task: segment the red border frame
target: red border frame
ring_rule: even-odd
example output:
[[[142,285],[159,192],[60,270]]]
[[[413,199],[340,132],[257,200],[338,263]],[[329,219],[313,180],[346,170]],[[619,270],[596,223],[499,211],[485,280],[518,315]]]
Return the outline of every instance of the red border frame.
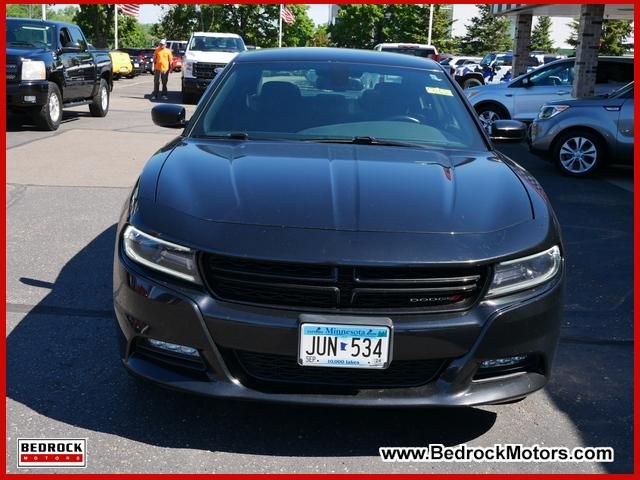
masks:
[[[532,475],[553,478],[569,478],[586,477],[593,478],[610,477],[622,479],[631,479],[640,477],[638,466],[640,462],[640,423],[636,414],[639,405],[638,394],[640,379],[640,370],[638,366],[640,335],[637,318],[640,301],[634,294],[634,430],[633,439],[635,447],[634,454],[634,473],[628,474],[483,474],[488,478],[508,478],[512,480],[532,479]],[[640,232],[640,226],[638,221],[638,208],[640,204],[640,194],[637,189],[638,169],[634,168],[634,286],[640,279],[640,260],[638,256],[638,239]],[[29,474],[7,473],[7,446],[6,441],[2,443],[2,455],[0,460],[5,478],[40,478],[51,477],[57,474]],[[134,476],[141,479],[150,479],[169,474],[73,474],[73,478],[82,479],[94,478],[98,476],[106,478],[121,478],[125,476]],[[600,4],[631,4],[636,2],[595,1],[563,0],[552,2],[535,0],[524,2],[526,4],[582,4],[587,3]],[[398,478],[410,478],[434,476],[429,474],[342,474],[341,477],[368,477],[382,480],[391,475]],[[5,367],[0,370],[1,393],[5,399],[2,403],[2,415],[0,426],[6,433],[6,361]],[[375,1],[352,1],[343,3],[377,3],[381,4],[400,3],[421,3],[417,1],[373,0]],[[3,211],[4,221],[2,231],[5,242],[5,254],[0,262],[6,273],[6,207]],[[219,478],[232,478],[240,476],[260,479],[260,474],[215,474]],[[454,479],[471,479],[479,474],[436,474]],[[202,478],[212,474],[179,474],[179,478],[190,479]],[[6,78],[0,75],[0,95],[6,99]],[[6,3],[17,4],[28,2],[20,0],[11,2],[2,2],[1,7],[2,19],[6,18]],[[0,358],[6,358],[6,335],[0,342]],[[6,185],[6,134],[2,138],[5,154],[5,166],[2,170],[2,178]],[[3,277],[3,308],[6,322],[6,277]],[[296,474],[300,478],[323,478],[324,474]],[[312,0],[306,3],[295,0],[286,3],[299,3],[322,4],[327,2],[320,0]],[[242,0],[236,3],[276,3],[276,2],[253,0]],[[6,115],[0,115],[0,126],[6,133]],[[640,25],[640,14],[635,7],[634,16],[634,25]],[[634,145],[634,159],[640,157],[640,145]],[[201,3],[194,0],[180,0],[171,3]],[[455,1],[454,4],[476,4],[469,0]],[[81,0],[75,3],[89,4],[109,2],[96,2]],[[0,34],[0,49],[5,43],[5,36]],[[640,73],[640,65],[635,63],[635,77]],[[138,4],[156,4],[152,1],[139,1]],[[638,134],[640,127],[635,123],[634,136]],[[504,2],[490,1],[484,3],[497,4]],[[64,477],[71,474],[62,473],[56,475]],[[219,1],[209,1],[208,3],[228,3]],[[639,111],[640,107],[635,106],[635,114]],[[433,3],[449,3],[437,1]]]

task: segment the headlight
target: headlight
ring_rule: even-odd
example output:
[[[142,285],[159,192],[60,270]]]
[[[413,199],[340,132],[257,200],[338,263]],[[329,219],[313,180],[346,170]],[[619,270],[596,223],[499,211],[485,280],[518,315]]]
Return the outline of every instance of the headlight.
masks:
[[[492,283],[487,293],[487,297],[493,297],[531,288],[546,282],[551,279],[559,272],[562,259],[559,247],[555,246],[546,251],[526,257],[514,260],[503,262],[496,265]]]
[[[43,61],[23,61],[22,64],[21,80],[46,80],[46,69],[45,65]]]
[[[195,252],[189,248],[159,239],[141,231],[132,226],[127,226],[124,231],[123,242],[125,254],[133,261],[158,271],[192,282],[201,283],[197,271]]]
[[[539,110],[538,118],[543,120],[551,118],[555,116],[570,107],[567,105],[545,105]]]
[[[185,61],[183,62],[184,68],[185,76],[193,76],[193,67],[195,62],[193,61]]]

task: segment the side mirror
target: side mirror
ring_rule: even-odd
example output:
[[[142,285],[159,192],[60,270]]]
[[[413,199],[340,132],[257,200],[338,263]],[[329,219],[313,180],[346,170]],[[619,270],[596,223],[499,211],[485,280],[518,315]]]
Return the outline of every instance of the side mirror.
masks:
[[[184,107],[180,105],[170,104],[160,104],[162,105],[157,105],[152,109],[151,114],[152,120],[156,125],[167,128],[184,128],[187,123],[185,119],[186,115],[186,111]]]
[[[525,139],[527,134],[527,127],[525,123],[514,120],[497,120],[492,123],[490,137],[492,141],[500,143],[515,142],[519,142]]]
[[[78,43],[74,43],[70,42],[65,45],[61,48],[61,52],[64,53],[74,53],[81,52],[82,48],[80,44]]]

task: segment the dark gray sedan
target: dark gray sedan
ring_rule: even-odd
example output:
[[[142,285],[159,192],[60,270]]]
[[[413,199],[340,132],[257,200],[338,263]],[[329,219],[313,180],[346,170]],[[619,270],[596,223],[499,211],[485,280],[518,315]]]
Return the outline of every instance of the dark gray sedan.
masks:
[[[618,163],[633,164],[633,132],[634,111],[633,100],[633,81],[625,86],[608,96],[562,101],[546,104],[541,108],[537,119],[533,122],[530,132],[530,146],[533,152],[547,153],[563,173],[574,176],[586,176],[592,174],[601,166],[608,163]]]

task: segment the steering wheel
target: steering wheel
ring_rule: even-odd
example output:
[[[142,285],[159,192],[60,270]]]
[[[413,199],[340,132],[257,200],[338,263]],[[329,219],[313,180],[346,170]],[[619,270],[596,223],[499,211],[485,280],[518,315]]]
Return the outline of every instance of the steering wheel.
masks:
[[[387,121],[401,121],[420,124],[421,123],[420,119],[417,118],[412,116],[406,115],[394,115],[396,116],[389,117],[384,120]]]

